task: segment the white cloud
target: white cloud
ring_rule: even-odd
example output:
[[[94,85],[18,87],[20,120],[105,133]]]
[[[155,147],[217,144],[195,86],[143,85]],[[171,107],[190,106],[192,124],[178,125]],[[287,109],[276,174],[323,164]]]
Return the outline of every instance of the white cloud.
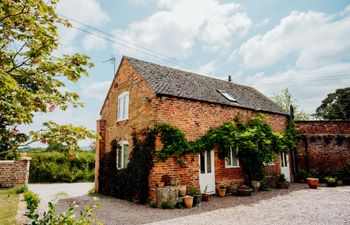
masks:
[[[108,15],[101,7],[97,0],[61,0],[58,5],[57,8],[57,12],[65,16],[72,18],[81,22],[86,23],[90,25],[102,25],[110,21],[110,19]]]
[[[98,82],[87,84],[82,86],[81,91],[81,92],[83,96],[97,99],[102,100],[106,97],[108,91],[112,81],[101,81],[103,82]]]
[[[198,74],[211,75],[216,72],[218,68],[215,61],[211,61],[199,67],[199,70],[196,72],[200,73]]]
[[[313,11],[303,12],[293,11],[286,17],[281,20],[280,24],[275,27],[263,35],[256,35],[243,44],[239,50],[239,54],[242,58],[244,68],[256,69],[274,65],[289,56],[296,58],[293,64],[299,68],[316,68],[338,62],[343,62],[350,59],[350,17],[329,16],[323,13]]]
[[[301,109],[303,109],[309,113],[315,113],[315,109],[320,105],[322,100],[326,97],[327,93],[333,92],[337,89],[349,86],[350,82],[350,63],[337,63],[315,69],[292,69],[270,76],[263,73],[259,73],[246,79],[246,83],[257,88],[260,91],[269,96],[276,94],[280,94],[283,89],[288,88],[292,92],[293,96],[297,99]]]
[[[117,36],[135,45],[144,47],[174,57],[186,57],[190,55],[193,47],[197,41],[207,50],[216,51],[221,50],[239,38],[246,34],[251,26],[251,20],[239,5],[234,3],[228,3],[222,4],[217,0],[191,0],[193,1],[183,0],[176,1],[170,0],[158,0],[156,3],[158,8],[156,12],[144,20],[132,23],[124,30],[119,29],[112,32]],[[136,55],[128,49],[115,44],[116,48],[119,52]]]
[[[62,15],[73,19],[85,24],[88,24],[92,26],[100,26],[109,22],[110,18],[107,13],[103,10],[97,0],[61,0],[57,6],[57,12]],[[61,47],[59,50],[61,53],[65,53],[70,54],[78,51],[81,46],[74,42],[78,35],[79,31],[73,28],[69,28],[59,25],[58,27],[58,31],[60,39]],[[73,22],[71,23],[75,26],[79,25]]]
[[[98,51],[103,49],[106,48],[107,44],[107,41],[105,39],[95,36],[90,35],[86,35],[83,39],[82,45],[83,43],[83,48],[88,51]]]

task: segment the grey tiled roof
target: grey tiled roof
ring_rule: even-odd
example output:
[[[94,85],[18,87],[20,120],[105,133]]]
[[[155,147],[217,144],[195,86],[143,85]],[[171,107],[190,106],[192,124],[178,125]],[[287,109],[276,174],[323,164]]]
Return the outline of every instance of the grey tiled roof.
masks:
[[[153,90],[156,93],[160,95],[165,95],[202,101],[213,103],[217,103],[231,106],[247,108],[256,110],[276,113],[281,114],[287,114],[285,111],[264,95],[251,87],[237,84],[218,79],[176,69],[152,63],[129,57],[123,56],[133,67],[140,74]],[[238,101],[234,102],[228,100],[216,90],[224,90]]]

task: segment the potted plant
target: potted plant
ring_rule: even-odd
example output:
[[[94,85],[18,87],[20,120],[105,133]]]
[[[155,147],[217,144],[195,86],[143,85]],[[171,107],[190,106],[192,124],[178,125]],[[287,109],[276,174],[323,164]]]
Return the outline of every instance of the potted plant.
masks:
[[[328,176],[323,179],[326,181],[328,187],[336,187],[337,185],[337,178],[335,177]]]
[[[257,180],[251,180],[251,186],[253,187],[254,191],[258,191],[260,188],[261,182]]]
[[[239,186],[237,190],[237,191],[240,196],[250,196],[253,191],[253,188],[250,187],[246,185],[243,184]]]
[[[317,178],[307,178],[306,181],[307,179],[307,183],[309,187],[309,188],[313,189],[317,189],[317,188],[319,185],[319,179]]]
[[[190,187],[188,193],[191,196],[193,196],[193,206],[200,206],[201,204],[201,195],[199,190],[193,187]]]
[[[226,187],[223,185],[219,185],[218,191],[218,195],[221,197],[225,197],[226,195]]]
[[[202,194],[202,201],[209,201],[209,196],[210,196],[207,192],[207,185],[206,185],[203,193]]]
[[[180,185],[178,186],[179,190],[179,196],[182,197],[186,195],[187,189],[186,185]]]
[[[186,208],[192,208],[193,204],[193,199],[194,197],[189,195],[185,195],[183,198],[184,202]]]
[[[276,187],[282,189],[288,189],[289,187],[290,183],[286,181],[285,176],[284,174],[280,174],[276,183]]]

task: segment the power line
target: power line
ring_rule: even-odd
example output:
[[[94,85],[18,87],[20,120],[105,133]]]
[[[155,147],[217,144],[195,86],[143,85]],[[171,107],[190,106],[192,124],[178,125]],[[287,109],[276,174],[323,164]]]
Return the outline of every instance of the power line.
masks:
[[[91,26],[74,19],[64,15],[60,14],[59,15],[82,26],[90,29],[102,34],[113,38],[113,40],[110,39],[100,35],[86,30],[81,28],[82,27],[73,26],[73,28],[80,30],[91,35],[97,36],[106,40],[122,46],[138,52],[142,52],[144,54],[149,55],[176,65],[184,66],[192,70],[199,70],[202,72],[210,74],[209,72],[201,69],[197,66],[192,65],[188,63],[181,61],[175,58],[171,57],[159,52],[143,47],[137,45],[119,37],[113,35],[109,33]],[[116,39],[120,41],[118,41],[114,40]]]

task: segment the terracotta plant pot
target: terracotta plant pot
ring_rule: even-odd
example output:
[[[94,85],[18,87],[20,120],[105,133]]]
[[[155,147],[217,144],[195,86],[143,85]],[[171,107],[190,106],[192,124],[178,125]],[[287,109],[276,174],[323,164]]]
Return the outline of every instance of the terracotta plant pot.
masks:
[[[179,185],[179,196],[182,197],[186,195],[187,187],[185,185],[181,185],[180,187]]]
[[[261,185],[260,181],[254,180],[251,181],[252,188],[253,186],[254,191],[258,191],[260,189],[260,185]]]
[[[317,189],[317,188],[319,185],[319,179],[317,178],[307,178],[307,183],[309,187],[309,188],[313,189]]]
[[[193,204],[193,196],[187,195],[186,194],[183,198],[184,202],[186,208],[192,208]]]
[[[202,195],[202,201],[209,201],[209,199],[210,195],[206,193],[205,193],[203,194]]]
[[[221,197],[225,197],[226,195],[226,188],[219,188],[218,191],[218,195]]]

